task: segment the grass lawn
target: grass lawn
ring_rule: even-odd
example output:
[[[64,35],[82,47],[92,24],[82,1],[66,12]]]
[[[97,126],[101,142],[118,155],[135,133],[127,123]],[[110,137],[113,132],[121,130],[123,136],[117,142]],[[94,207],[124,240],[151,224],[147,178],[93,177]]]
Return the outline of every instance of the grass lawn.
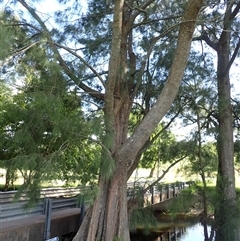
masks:
[[[178,181],[201,181],[200,176],[201,175],[189,175],[184,172],[182,164],[178,164],[171,169],[170,170],[164,177],[160,182],[171,183]],[[141,181],[143,182],[149,180],[147,181],[155,180],[160,176],[161,176],[164,169],[165,171],[169,164],[165,164],[167,165],[162,165],[159,169],[154,172],[154,176],[150,179],[149,177],[151,170],[149,169],[140,168],[135,170],[129,180],[129,182],[137,181]],[[60,186],[64,186],[64,182],[60,181],[61,180],[57,180],[50,183],[49,183],[43,186],[54,186],[58,187]],[[0,168],[0,186],[3,186],[5,183],[5,170]],[[22,184],[23,183],[23,179],[20,173],[21,172],[17,173],[18,178],[14,181],[14,186],[18,186]],[[240,173],[236,172],[235,171],[236,187],[240,189]],[[214,178],[208,178],[208,185],[211,186],[215,186],[216,180],[216,178],[212,177]]]

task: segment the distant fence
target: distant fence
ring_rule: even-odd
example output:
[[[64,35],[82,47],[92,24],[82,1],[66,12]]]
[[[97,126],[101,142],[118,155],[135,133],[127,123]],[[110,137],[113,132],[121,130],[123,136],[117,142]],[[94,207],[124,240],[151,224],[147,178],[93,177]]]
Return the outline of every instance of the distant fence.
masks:
[[[128,199],[141,198],[142,198],[143,202],[143,205],[146,206],[158,203],[169,199],[177,196],[177,195],[181,190],[186,188],[189,187],[195,183],[191,181],[187,181],[189,182],[184,182],[164,183],[159,183],[153,186],[145,193],[143,193],[144,189],[151,183],[145,182],[128,183],[128,191],[127,189],[128,195]]]

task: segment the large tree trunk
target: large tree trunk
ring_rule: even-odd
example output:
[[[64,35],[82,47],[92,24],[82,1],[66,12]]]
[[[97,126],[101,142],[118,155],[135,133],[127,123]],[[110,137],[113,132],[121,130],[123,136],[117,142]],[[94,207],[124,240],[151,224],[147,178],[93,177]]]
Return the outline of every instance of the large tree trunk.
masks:
[[[238,232],[239,232],[240,225],[236,216],[237,212],[237,205],[235,185],[234,160],[233,133],[233,121],[232,117],[231,94],[230,77],[229,79],[230,59],[229,60],[231,32],[230,29],[232,19],[231,14],[232,3],[229,1],[225,15],[224,25],[224,29],[221,35],[216,49],[218,57],[217,70],[218,96],[219,127],[218,140],[218,157],[219,161],[217,181],[217,191],[219,204],[218,202],[215,209],[216,227],[217,230],[216,235],[216,241],[235,241],[240,240]]]
[[[234,158],[233,125],[231,99],[231,88],[230,84],[229,71],[240,47],[236,47],[230,59],[231,50],[230,45],[232,30],[232,24],[238,13],[240,8],[240,1],[236,2],[230,0],[226,1],[226,8],[223,23],[223,29],[219,39],[217,42],[209,40],[211,39],[204,32],[200,39],[205,40],[205,42],[217,52],[218,61],[217,66],[218,105],[218,120],[219,124],[218,129],[218,135],[217,144],[219,165],[218,166],[218,173],[216,186],[217,196],[217,200],[215,204],[215,219],[216,241],[227,241],[234,240],[232,241],[240,240],[239,210],[237,210],[237,200],[235,186]]]
[[[234,230],[234,223],[232,222],[236,217],[235,215],[237,210],[236,205],[235,176],[234,169],[233,131],[232,110],[230,98],[230,88],[229,73],[224,72],[221,70],[225,70],[228,62],[228,56],[229,52],[228,39],[226,39],[224,44],[219,48],[218,55],[218,99],[219,121],[218,146],[218,158],[219,164],[218,168],[217,185],[218,202],[216,209],[216,222],[217,232],[216,241],[221,241],[240,240],[235,237]]]
[[[85,219],[82,225],[80,230],[75,237],[74,240],[83,240],[81,241],[90,240],[94,241],[97,240],[114,240],[115,237],[120,237],[124,240],[129,240],[128,218],[127,203],[127,186],[126,188],[127,183],[126,168],[117,169],[109,181],[103,178],[100,181],[99,186],[100,192],[96,199],[94,204],[93,209],[89,209]]]
[[[229,73],[223,72],[226,68],[228,61],[229,48],[228,43],[228,39],[226,39],[224,44],[219,48],[218,53],[218,99],[219,121],[218,148],[218,156],[219,164],[218,168],[217,185],[217,190],[219,203],[216,208],[217,236],[216,240],[222,241],[239,240],[234,238],[234,226],[232,220],[236,218],[234,214],[236,213],[236,197],[235,184],[234,161],[233,138],[233,130],[232,111],[230,95],[230,88]]]
[[[103,143],[103,150],[102,163],[99,180],[99,192],[95,200],[93,207],[89,208],[82,224],[73,241],[93,241],[97,240],[112,241],[116,238],[125,241],[130,241],[127,202],[127,181],[131,168],[138,153],[157,125],[169,109],[178,91],[180,84],[186,65],[191,45],[191,41],[196,19],[203,0],[189,0],[180,25],[178,44],[169,77],[165,87],[152,110],[147,115],[130,138],[127,139],[128,123],[133,97],[122,81],[126,80],[126,68],[124,58],[128,58],[126,53],[128,53],[131,66],[131,49],[127,45],[131,39],[129,32],[127,17],[129,17],[124,9],[123,0],[115,0],[114,7],[113,35],[108,78],[105,97],[105,122],[106,136]],[[111,175],[105,174],[108,166],[108,171]]]

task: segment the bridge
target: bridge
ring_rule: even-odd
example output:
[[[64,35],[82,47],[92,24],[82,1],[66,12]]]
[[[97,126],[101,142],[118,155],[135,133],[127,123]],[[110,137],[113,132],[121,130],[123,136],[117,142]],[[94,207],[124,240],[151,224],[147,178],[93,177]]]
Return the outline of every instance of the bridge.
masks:
[[[49,188],[41,190],[41,197],[38,203],[29,209],[25,208],[28,202],[27,194],[23,194],[16,202],[15,199],[16,191],[4,192],[0,192],[0,240],[9,241],[42,241],[51,239],[55,237],[60,237],[67,233],[76,232],[81,224],[85,211],[85,204],[79,200],[79,194],[90,187],[79,187],[77,188]],[[166,206],[171,199],[176,196],[181,190],[190,185],[183,182],[177,182],[170,184],[159,184],[153,187],[143,195],[144,201],[144,206],[152,205],[153,210],[157,211],[162,210],[166,210]],[[128,183],[128,199],[132,198],[135,194],[136,186],[138,187],[138,190],[144,190],[146,183]]]

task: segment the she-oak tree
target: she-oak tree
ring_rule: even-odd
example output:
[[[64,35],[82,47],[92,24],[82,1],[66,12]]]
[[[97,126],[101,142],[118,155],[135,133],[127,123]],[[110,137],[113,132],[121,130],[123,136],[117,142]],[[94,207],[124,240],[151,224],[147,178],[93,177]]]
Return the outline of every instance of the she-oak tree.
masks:
[[[161,34],[152,39],[147,53],[138,71],[134,60],[133,43],[132,37],[134,29],[141,25],[146,20],[144,16],[142,23],[137,21],[141,16],[146,14],[149,7],[153,5],[157,5],[157,1],[152,0],[146,1],[131,1],[118,0],[114,1],[112,23],[111,47],[109,55],[108,75],[105,82],[96,69],[87,63],[87,61],[77,54],[77,50],[73,50],[59,42],[53,36],[53,32],[48,29],[47,26],[35,9],[23,0],[19,0],[15,2],[19,2],[31,15],[37,23],[36,27],[32,22],[27,23],[27,21],[20,23],[37,32],[32,38],[36,36],[42,40],[41,44],[45,44],[47,49],[52,52],[54,57],[58,62],[65,74],[70,79],[88,94],[104,102],[104,123],[105,135],[102,141],[103,148],[102,151],[101,166],[99,176],[99,192],[96,197],[93,206],[89,208],[82,224],[73,241],[89,241],[102,240],[109,241],[117,238],[126,241],[130,240],[129,233],[127,202],[127,181],[133,170],[132,166],[136,165],[136,156],[171,106],[176,95],[187,63],[197,16],[203,4],[203,0],[189,0],[186,5],[181,20],[177,25],[179,29],[177,46],[167,81],[163,89],[159,94],[157,99],[154,105],[139,124],[131,136],[128,138],[128,121],[132,106],[134,101],[144,72],[152,50],[154,46],[162,36]],[[104,92],[100,92],[83,83],[74,73],[71,69],[61,53],[60,49],[63,49],[75,57],[93,72],[104,87]],[[134,79],[134,74],[128,74],[137,72],[138,80]]]
[[[228,0],[219,5],[224,9],[224,14],[220,14],[223,19],[217,28],[213,23],[215,29],[214,34],[211,32],[212,26],[207,24],[208,21],[202,25],[202,31],[201,36],[197,37],[196,40],[202,40],[217,53],[217,74],[218,102],[218,112],[217,119],[218,123],[217,130],[218,172],[216,189],[218,196],[218,203],[215,207],[215,217],[216,241],[225,240],[223,241],[234,240],[239,240],[240,234],[238,208],[235,185],[234,156],[233,127],[233,113],[231,94],[230,70],[236,58],[239,54],[240,42],[239,35],[235,29],[238,29],[239,21],[238,15],[240,10],[240,1],[234,1]],[[212,17],[210,13],[210,17],[217,19],[216,15]]]

